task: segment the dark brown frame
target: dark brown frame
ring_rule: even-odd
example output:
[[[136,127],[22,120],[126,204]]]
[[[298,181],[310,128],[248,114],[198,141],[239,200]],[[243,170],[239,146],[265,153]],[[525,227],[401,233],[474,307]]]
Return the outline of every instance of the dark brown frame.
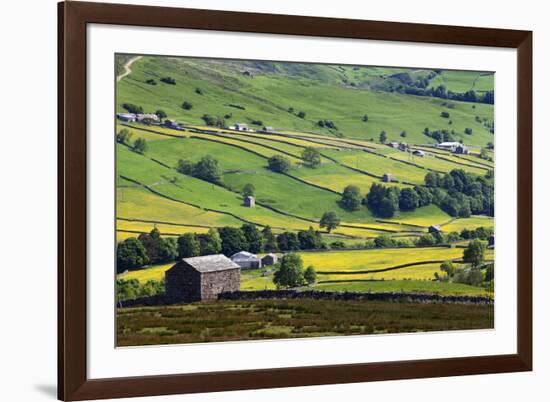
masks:
[[[532,371],[532,31],[526,31],[401,23],[250,13],[79,2],[58,3],[58,265],[58,397],[62,400],[78,400],[298,386],[493,373]],[[306,367],[118,378],[88,379],[86,371],[86,236],[86,26],[91,23],[283,34],[498,47],[517,49],[518,173],[518,268],[518,305],[517,354],[505,355]]]

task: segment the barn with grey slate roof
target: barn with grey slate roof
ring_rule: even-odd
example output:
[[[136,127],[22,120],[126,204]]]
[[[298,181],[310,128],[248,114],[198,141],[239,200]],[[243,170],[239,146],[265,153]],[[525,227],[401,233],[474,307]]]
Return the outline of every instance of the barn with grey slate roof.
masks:
[[[165,276],[165,281],[166,295],[168,302],[172,303],[183,302],[191,302],[207,300],[216,300],[221,292],[239,291],[240,287],[240,267],[225,256],[221,254],[204,256],[185,258],[166,271]]]

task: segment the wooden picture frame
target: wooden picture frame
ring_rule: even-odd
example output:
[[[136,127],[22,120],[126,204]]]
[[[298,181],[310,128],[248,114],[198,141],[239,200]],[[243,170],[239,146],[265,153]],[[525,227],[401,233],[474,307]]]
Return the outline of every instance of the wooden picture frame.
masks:
[[[524,31],[310,17],[95,3],[70,1],[58,4],[59,42],[58,57],[58,265],[58,397],[62,400],[80,400],[298,386],[493,373],[528,371],[532,369],[532,32]],[[517,239],[518,260],[517,273],[517,354],[391,362],[303,367],[120,378],[91,379],[87,378],[86,297],[87,234],[86,79],[86,27],[89,23],[263,33],[463,45],[509,48],[517,50],[517,79],[518,146]]]

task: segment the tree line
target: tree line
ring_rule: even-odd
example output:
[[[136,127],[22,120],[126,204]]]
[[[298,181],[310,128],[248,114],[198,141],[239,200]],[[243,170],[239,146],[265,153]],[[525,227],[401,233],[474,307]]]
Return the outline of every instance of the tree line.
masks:
[[[372,184],[368,193],[363,197],[359,188],[354,185],[349,185],[344,188],[340,202],[340,206],[349,211],[359,210],[363,205],[369,208],[374,215],[381,218],[391,218],[399,211],[413,211],[417,208],[433,204],[437,205],[451,216],[468,217],[474,214],[494,215],[494,171],[489,171],[483,176],[468,173],[461,169],[454,169],[450,172],[443,174],[429,172],[425,177],[425,186],[416,186],[412,188],[405,188],[401,189],[395,186],[386,186],[376,183]]]
[[[270,226],[265,226],[261,230],[254,224],[245,223],[240,227],[232,227],[210,228],[207,233],[199,234],[190,232],[177,237],[161,237],[159,229],[155,228],[149,233],[140,234],[137,238],[131,237],[120,242],[117,246],[117,272],[121,272],[142,267],[148,265],[167,263],[183,258],[222,253],[228,257],[240,251],[248,251],[252,253],[307,250],[318,249],[328,249],[329,245],[324,242],[320,232],[311,227],[307,230],[301,230],[297,232],[286,231],[275,235]]]

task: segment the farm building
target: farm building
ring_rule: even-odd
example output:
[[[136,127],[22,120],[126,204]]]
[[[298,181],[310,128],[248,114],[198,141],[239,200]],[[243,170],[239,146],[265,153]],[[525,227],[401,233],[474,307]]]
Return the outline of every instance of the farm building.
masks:
[[[175,120],[167,119],[166,119],[163,124],[165,127],[178,129],[180,127],[176,121]]]
[[[393,175],[390,173],[384,173],[383,178],[382,176],[382,181],[385,182],[392,182],[393,180]]]
[[[443,142],[439,144],[436,147],[440,149],[444,149],[457,154],[467,154],[468,152],[468,147],[463,144],[459,142]]]
[[[239,266],[243,269],[248,269],[261,268],[262,264],[261,260],[255,255],[249,252],[245,251],[241,251],[236,253],[231,256],[231,261]]]
[[[413,155],[421,157],[424,157],[425,156],[425,152],[420,150],[415,150],[414,152],[413,150]]]
[[[248,125],[244,123],[237,123],[233,126],[235,130],[240,131],[248,131]]]
[[[236,291],[240,290],[240,267],[222,254],[185,258],[166,271],[165,276],[166,300],[171,303],[182,302],[192,302],[206,300],[215,300],[221,292]]]
[[[399,143],[397,142],[390,142],[388,145],[393,148],[397,148],[399,147]]]
[[[454,153],[459,154],[468,154],[468,147],[462,144],[458,145],[460,146],[457,146],[454,152]]]
[[[402,151],[403,151],[407,150],[408,146],[409,145],[405,142],[400,142],[398,148]]]
[[[440,226],[441,225],[432,225],[428,228],[428,232],[431,233],[440,233],[442,230]]]
[[[252,196],[246,196],[244,199],[244,205],[247,207],[254,207],[255,205],[255,198]]]
[[[136,115],[131,113],[117,113],[116,115],[117,119],[118,119],[125,122],[135,122],[136,120]]]
[[[264,126],[263,129],[264,132],[273,132],[275,131],[273,127],[271,126]]]
[[[146,120],[151,120],[156,122],[159,121],[159,117],[156,114],[152,113],[147,113],[143,114],[137,114],[136,117],[136,121],[140,122]]]
[[[276,254],[270,253],[261,258],[261,262],[262,266],[268,266],[276,264],[278,262],[278,258]]]

